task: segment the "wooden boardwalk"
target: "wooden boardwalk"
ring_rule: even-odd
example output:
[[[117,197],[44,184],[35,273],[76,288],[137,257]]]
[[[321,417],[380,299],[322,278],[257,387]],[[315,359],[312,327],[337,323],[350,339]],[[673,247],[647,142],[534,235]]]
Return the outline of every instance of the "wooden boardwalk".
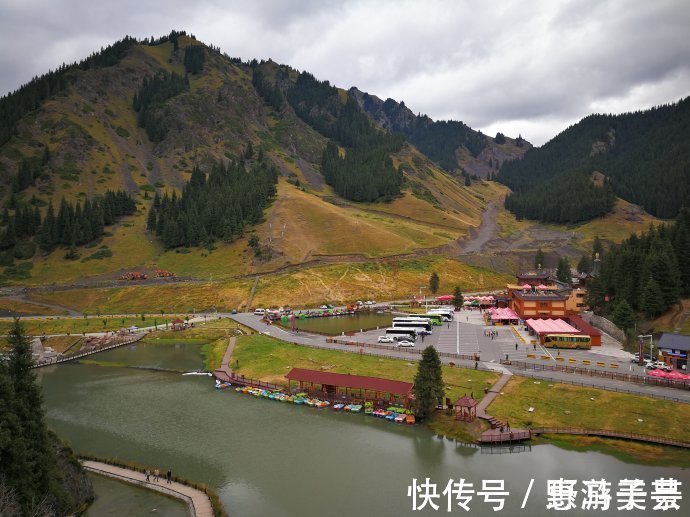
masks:
[[[141,333],[139,334],[135,334],[131,339],[127,339],[121,342],[117,342],[107,346],[94,349],[87,352],[66,356],[33,364],[31,368],[38,368],[73,361],[91,355],[128,345],[132,344],[142,339],[148,333]]]
[[[159,482],[151,481],[147,482],[143,473],[137,471],[93,461],[83,461],[82,463],[85,469],[91,472],[141,486],[183,500],[187,505],[192,517],[213,517],[214,513],[210,498],[203,492],[178,482],[166,483],[165,479],[162,475]],[[153,479],[152,474],[150,479]]]
[[[486,409],[500,393],[512,376],[512,373],[504,373],[499,379],[491,388],[485,396],[479,403],[476,408],[476,416],[487,421],[491,424],[492,429],[483,432],[480,436],[479,440],[481,444],[507,443],[523,441],[531,438],[530,430],[526,429],[508,429],[507,424],[487,413]]]
[[[230,359],[234,350],[235,345],[236,341],[236,337],[234,336],[229,339],[228,346],[224,354],[221,364],[220,368],[214,370],[213,375],[218,379],[224,382],[229,382],[234,376],[232,370],[229,366]]]
[[[641,442],[686,448],[690,448],[690,442],[671,439],[660,436],[642,435],[644,434],[622,432],[606,430],[598,430],[570,427],[536,427],[531,430],[533,435],[546,434],[564,434],[579,435],[598,436],[631,440]]]

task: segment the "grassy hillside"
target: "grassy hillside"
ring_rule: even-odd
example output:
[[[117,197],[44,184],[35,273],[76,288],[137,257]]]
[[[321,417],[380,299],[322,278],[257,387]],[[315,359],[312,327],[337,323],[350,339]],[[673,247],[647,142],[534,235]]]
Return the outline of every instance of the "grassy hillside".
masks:
[[[489,290],[504,287],[513,277],[496,273],[486,269],[471,266],[440,256],[431,256],[417,259],[326,265],[262,277],[259,282],[252,305],[310,307],[324,302],[347,303],[360,299],[377,298],[382,300],[408,298],[413,294],[419,294],[419,285],[426,285],[432,270],[440,275],[440,293],[450,293],[456,284],[463,290]],[[57,303],[81,312],[95,313],[146,312],[187,312],[217,309],[245,308],[253,282],[252,278],[217,282],[151,285],[138,286],[134,285],[112,288],[92,288],[30,293],[29,298],[39,303]]]
[[[402,196],[389,203],[351,203],[336,196],[318,172],[326,138],[300,119],[287,103],[279,110],[265,103],[252,84],[252,67],[207,49],[203,71],[189,76],[190,90],[165,101],[167,132],[163,141],[152,143],[143,129],[138,127],[131,100],[145,78],[160,69],[184,75],[183,57],[186,46],[199,43],[186,36],[179,37],[177,51],[170,40],[156,45],[135,44],[113,67],[69,71],[70,87],[49,99],[19,122],[17,135],[0,147],[0,177],[7,181],[2,195],[6,206],[24,203],[35,196],[43,214],[51,201],[56,206],[63,197],[72,200],[84,199],[109,189],[124,189],[137,196],[139,212],[108,229],[102,241],[77,249],[78,261],[64,260],[65,250],[61,248],[44,257],[38,252],[18,277],[8,270],[7,282],[34,285],[75,282],[80,279],[113,280],[126,270],[170,269],[179,275],[211,280],[270,270],[323,256],[346,255],[381,257],[441,246],[464,236],[470,227],[478,225],[485,205],[499,194],[491,185],[476,181],[469,187],[443,171],[408,143],[392,159],[405,172]],[[195,165],[206,169],[211,161],[241,154],[249,142],[268,155],[283,174],[277,197],[266,213],[265,221],[254,229],[264,247],[270,245],[270,253],[258,260],[247,248],[246,236],[231,244],[217,243],[214,250],[168,251],[145,230],[146,216],[154,191],[180,191]],[[36,185],[14,194],[10,185],[20,159],[41,156],[47,145],[51,157]],[[285,81],[293,80],[297,72],[269,61],[258,65],[267,77],[275,79],[281,69]],[[348,92],[339,90],[345,100]]]

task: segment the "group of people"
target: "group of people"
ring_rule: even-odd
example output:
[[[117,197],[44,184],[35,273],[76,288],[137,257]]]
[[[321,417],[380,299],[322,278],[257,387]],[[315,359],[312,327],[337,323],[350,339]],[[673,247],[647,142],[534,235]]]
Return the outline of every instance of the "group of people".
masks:
[[[498,330],[484,330],[484,335],[485,337],[489,337],[493,340],[498,334]]]
[[[150,482],[151,475],[153,475],[153,481],[158,483],[160,474],[159,469],[154,469],[153,474],[149,469],[145,469],[144,473],[146,482]],[[166,476],[166,484],[172,484],[172,473],[170,469],[166,473],[165,478]]]

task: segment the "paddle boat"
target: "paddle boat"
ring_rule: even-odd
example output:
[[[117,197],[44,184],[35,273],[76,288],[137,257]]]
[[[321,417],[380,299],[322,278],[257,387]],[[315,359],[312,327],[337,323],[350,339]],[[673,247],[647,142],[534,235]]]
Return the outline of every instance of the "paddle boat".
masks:
[[[232,386],[231,385],[229,382],[221,382],[218,380],[216,380],[215,387],[217,389],[226,389]]]
[[[334,404],[333,407],[334,410],[338,411],[343,409],[345,405],[341,403],[336,403],[338,404]]]
[[[360,412],[361,411],[363,406],[361,405],[353,404],[355,405],[351,405],[350,410],[351,412],[356,413]]]
[[[398,423],[402,423],[406,421],[406,415],[404,414],[397,414],[394,419],[395,422]]]

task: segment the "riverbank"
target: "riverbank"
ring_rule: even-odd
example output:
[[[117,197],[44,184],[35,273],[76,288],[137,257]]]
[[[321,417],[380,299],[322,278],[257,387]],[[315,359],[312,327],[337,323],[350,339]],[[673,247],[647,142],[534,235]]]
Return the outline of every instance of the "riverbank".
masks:
[[[490,406],[489,413],[516,427],[562,427],[573,426],[662,436],[687,441],[690,416],[686,404],[597,389],[552,383],[514,376]],[[230,362],[239,364],[238,374],[268,382],[284,383],[284,375],[290,367],[298,367],[364,375],[374,375],[398,380],[411,381],[416,371],[416,363],[331,350],[311,349],[285,343],[263,335],[256,334],[239,338]],[[591,443],[593,449],[632,461],[659,464],[658,457],[671,464],[682,466],[690,463],[690,452],[676,448],[641,444],[635,444],[626,448],[620,446],[626,441],[579,436],[571,441],[562,435],[548,443],[560,444],[575,443]],[[483,387],[492,385],[498,378],[498,374],[444,366],[443,375],[447,389],[446,396],[453,400],[465,394],[473,394],[478,401],[484,397]],[[444,413],[438,412],[426,425],[436,434],[467,442],[476,442],[480,434],[488,428],[488,424],[478,420],[470,424],[458,421]],[[538,438],[534,443],[544,442],[547,438]]]
[[[255,334],[250,336],[239,336],[230,363],[236,374],[267,382],[288,385],[284,375],[293,367],[357,375],[372,376],[401,381],[412,382],[417,371],[418,362],[323,349],[309,348],[286,343],[264,335]],[[477,401],[484,397],[484,387],[490,387],[498,378],[498,374],[489,371],[464,369],[445,365],[441,368],[446,389],[445,396],[454,401],[461,396],[473,394]]]

